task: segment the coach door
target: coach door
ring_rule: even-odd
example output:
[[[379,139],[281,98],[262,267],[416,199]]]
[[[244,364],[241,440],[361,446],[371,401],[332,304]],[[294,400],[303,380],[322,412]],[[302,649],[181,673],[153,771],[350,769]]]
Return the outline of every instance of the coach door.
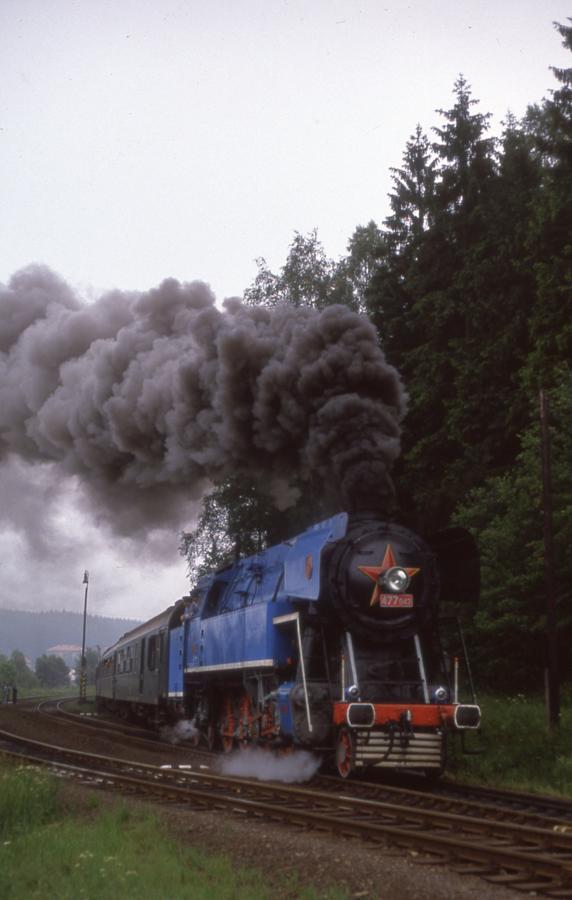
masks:
[[[116,692],[116,682],[117,660],[117,651],[113,655],[112,678],[112,688],[111,693],[113,702],[115,700]]]
[[[146,640],[144,636],[141,641],[140,649],[139,670],[139,693],[143,693],[144,683],[145,657],[145,648]]]

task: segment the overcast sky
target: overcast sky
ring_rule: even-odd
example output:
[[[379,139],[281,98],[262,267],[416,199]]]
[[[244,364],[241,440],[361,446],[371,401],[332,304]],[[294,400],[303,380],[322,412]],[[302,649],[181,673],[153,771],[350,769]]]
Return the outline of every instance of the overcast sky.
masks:
[[[548,66],[571,65],[552,21],[565,22],[570,10],[564,0],[413,0],[211,0],[0,0],[0,283],[31,262],[43,262],[56,271],[89,301],[111,287],[146,290],[170,275],[184,281],[200,278],[210,283],[218,298],[240,294],[256,274],[255,259],[263,255],[274,270],[281,267],[294,232],[316,228],[329,256],[340,257],[355,227],[386,216],[391,166],[399,166],[406,141],[419,121],[427,131],[440,120],[434,110],[452,106],[452,85],[461,72],[469,80],[482,112],[492,112],[495,132],[509,109],[518,117],[556,85]],[[13,463],[0,470],[0,501],[5,515],[0,540],[0,605],[4,607],[81,609],[83,568],[91,569],[90,610],[104,614],[146,617],[169,604],[187,589],[184,562],[177,557],[175,532],[162,562],[147,557],[146,547],[113,539],[82,512],[73,485],[52,483],[49,490],[36,473]],[[17,527],[22,511],[17,486],[23,479],[32,487],[24,503],[45,527],[43,540],[28,538]]]

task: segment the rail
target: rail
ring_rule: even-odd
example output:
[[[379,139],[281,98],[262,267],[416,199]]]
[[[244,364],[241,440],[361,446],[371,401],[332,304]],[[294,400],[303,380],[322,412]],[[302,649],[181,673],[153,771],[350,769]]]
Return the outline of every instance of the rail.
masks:
[[[353,796],[344,790],[337,792],[230,777],[192,769],[164,768],[45,744],[0,731],[1,752],[12,757],[24,755],[35,763],[48,765],[82,778],[97,786],[180,803],[185,802],[200,808],[214,808],[364,839],[428,854],[431,860],[450,864],[458,871],[471,871],[491,881],[525,891],[534,891],[556,897],[572,897],[572,835],[565,821],[557,828],[550,819],[548,825],[519,824],[496,816],[497,810],[493,805],[486,815],[469,815],[466,809],[458,812]]]

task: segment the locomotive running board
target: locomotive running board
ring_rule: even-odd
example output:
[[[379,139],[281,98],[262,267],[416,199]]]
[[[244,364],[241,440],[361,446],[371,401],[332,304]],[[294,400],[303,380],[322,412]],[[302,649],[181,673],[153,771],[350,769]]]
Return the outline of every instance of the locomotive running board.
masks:
[[[237,662],[217,664],[218,665],[198,666],[184,668],[185,674],[196,673],[234,670],[240,670],[248,668],[256,668],[273,667],[275,664],[273,659],[260,659],[256,660],[249,660]]]

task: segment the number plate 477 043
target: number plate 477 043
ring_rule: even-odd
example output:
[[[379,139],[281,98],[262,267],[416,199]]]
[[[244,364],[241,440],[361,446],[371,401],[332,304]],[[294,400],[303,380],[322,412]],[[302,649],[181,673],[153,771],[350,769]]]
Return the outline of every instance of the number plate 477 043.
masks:
[[[392,608],[411,608],[413,605],[413,595],[409,594],[381,594],[379,598],[379,604],[381,607]]]

